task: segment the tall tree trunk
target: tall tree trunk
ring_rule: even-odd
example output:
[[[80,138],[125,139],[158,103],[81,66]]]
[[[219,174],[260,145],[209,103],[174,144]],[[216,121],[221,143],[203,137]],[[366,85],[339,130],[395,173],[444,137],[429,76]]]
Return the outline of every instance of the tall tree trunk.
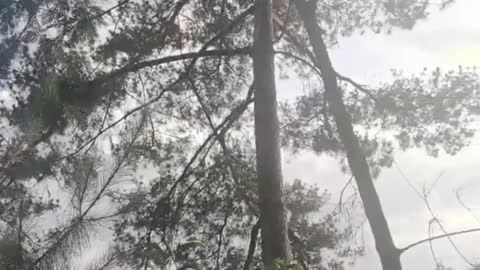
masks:
[[[340,138],[346,150],[349,166],[355,178],[360,196],[363,202],[367,218],[370,224],[375,241],[377,251],[380,257],[381,263],[384,270],[401,270],[400,253],[395,246],[374,185],[367,161],[362,150],[358,139],[354,131],[351,118],[343,102],[341,90],[338,88],[337,75],[332,66],[325,43],[322,36],[323,32],[316,21],[316,6],[315,1],[306,2],[305,0],[294,0],[300,16],[303,21],[306,30],[308,34],[315,58],[316,66],[320,69],[328,103],[331,112],[335,120]]]
[[[255,26],[253,56],[253,64],[255,88],[255,100],[254,104],[257,169],[259,184],[259,199],[262,245],[262,256],[265,269],[273,269],[273,263],[275,259],[289,259],[290,253],[286,212],[283,197],[283,185],[280,148],[279,123],[277,109],[274,62],[272,19],[272,0],[255,0]]]

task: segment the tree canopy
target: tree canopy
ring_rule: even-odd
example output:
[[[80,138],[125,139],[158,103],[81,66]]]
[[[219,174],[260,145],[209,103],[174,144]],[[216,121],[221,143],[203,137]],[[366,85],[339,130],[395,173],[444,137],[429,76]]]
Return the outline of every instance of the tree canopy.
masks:
[[[259,204],[258,149],[254,142],[256,129],[253,104],[258,96],[259,78],[254,71],[255,61],[262,55],[255,52],[255,1],[125,0],[121,1],[71,0],[8,0],[0,2],[0,86],[6,93],[1,100],[0,173],[0,261],[1,269],[73,269],[79,265],[87,269],[256,269],[262,267],[262,245],[259,240],[261,224]],[[325,64],[317,50],[312,33],[298,4],[310,5],[314,17],[310,22],[318,26],[327,50],[342,37],[369,32],[387,34],[396,29],[412,29],[419,20],[427,18],[432,6],[428,0],[338,1],[274,1],[272,12],[272,39],[275,68],[282,73],[293,74],[309,84],[304,94],[279,105],[280,141],[287,152],[309,151],[337,156],[346,173],[356,175],[348,156],[349,150],[339,124],[325,78]],[[412,148],[421,148],[434,157],[444,153],[453,155],[467,145],[474,134],[469,125],[478,111],[478,74],[474,68],[445,71],[433,68],[411,77],[395,72],[393,80],[374,86],[365,86],[335,71],[333,64],[330,71],[354,133],[372,176],[377,177],[383,168],[392,166],[395,152]],[[288,237],[292,252],[292,262],[278,262],[280,268],[294,264],[301,269],[345,269],[345,265],[363,254],[363,246],[354,241],[357,231],[342,206],[330,210],[328,192],[321,187],[308,185],[299,179],[285,185],[283,195],[288,214]],[[77,259],[98,235],[108,235],[109,248],[95,258]],[[434,9],[445,9],[453,1],[443,0]]]

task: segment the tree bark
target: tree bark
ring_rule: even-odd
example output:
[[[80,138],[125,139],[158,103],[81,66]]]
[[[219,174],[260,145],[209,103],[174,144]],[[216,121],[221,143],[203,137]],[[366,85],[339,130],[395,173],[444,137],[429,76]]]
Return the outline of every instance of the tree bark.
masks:
[[[345,148],[349,166],[355,178],[359,193],[364,205],[365,212],[374,236],[376,248],[380,258],[383,270],[401,270],[400,251],[395,247],[387,221],[383,212],[379,198],[374,185],[367,161],[362,150],[358,139],[354,131],[351,118],[343,102],[341,91],[338,86],[337,75],[331,63],[325,43],[322,36],[323,32],[316,21],[316,6],[315,1],[306,2],[305,0],[294,0],[296,6],[309,38],[314,54],[316,64],[320,71],[326,93],[326,97],[328,105],[336,123],[340,139]]]
[[[253,65],[255,88],[255,100],[254,105],[257,170],[259,185],[259,202],[261,226],[262,248],[262,257],[265,269],[273,269],[273,264],[276,259],[290,259],[290,252],[286,211],[283,198],[283,185],[280,148],[279,123],[277,109],[274,62],[272,19],[272,0],[255,0],[255,24],[253,54]]]

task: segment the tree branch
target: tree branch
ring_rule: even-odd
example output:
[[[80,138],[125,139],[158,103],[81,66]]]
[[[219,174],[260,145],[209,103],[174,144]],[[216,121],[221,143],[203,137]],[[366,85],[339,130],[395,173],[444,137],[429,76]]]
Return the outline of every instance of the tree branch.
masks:
[[[214,57],[225,56],[246,55],[250,53],[251,49],[250,47],[242,47],[244,48],[227,49],[223,49],[205,50],[197,52],[184,53],[182,54],[169,56],[137,63],[118,69],[100,77],[93,80],[88,83],[90,85],[97,85],[105,82],[114,78],[128,73],[135,72],[139,70],[147,67],[151,67],[163,64],[168,63],[190,59],[196,59],[205,57],[209,57],[216,56]]]
[[[132,109],[123,115],[122,117],[106,127],[98,131],[96,135],[77,148],[76,150],[69,154],[58,159],[60,160],[67,159],[75,155],[91,143],[97,140],[99,136],[100,136],[107,131],[115,126],[119,123],[125,120],[130,116],[138,111],[139,111],[145,108],[159,100],[163,95],[180,81],[177,80],[168,87],[165,89],[156,97],[143,104]]]
[[[257,243],[256,242],[257,238],[261,225],[260,220],[258,220],[256,224],[252,227],[250,239],[249,248],[248,250],[247,257],[244,264],[243,270],[249,270],[253,260]]]
[[[39,257],[34,260],[31,266],[30,270],[37,269],[38,264],[39,265],[45,262],[43,260],[47,260],[57,252],[62,249],[63,242],[74,234],[75,230],[82,227],[83,222],[87,221],[86,217],[92,209],[98,202],[102,197],[102,196],[110,185],[114,178],[118,173],[126,160],[130,152],[131,148],[138,137],[142,128],[144,123],[140,123],[137,129],[133,135],[127,146],[127,149],[123,155],[119,159],[118,163],[113,169],[109,176],[96,195],[90,202],[87,208],[81,213],[73,219],[72,219],[70,224],[62,231],[56,241],[47,248],[45,250]],[[64,250],[59,252],[65,252]],[[89,220],[91,221],[95,219]]]
[[[224,129],[222,132],[218,132],[213,121],[211,116],[200,94],[198,89],[195,84],[194,80],[190,80],[194,93],[198,100],[206,117],[211,129],[212,129],[213,133],[216,137],[223,151],[227,161],[227,165],[231,173],[233,179],[236,184],[240,186],[240,178],[237,172],[232,163],[233,159],[230,151],[225,141],[225,135],[228,129]],[[251,212],[256,214],[255,207],[251,203],[246,193],[241,193],[242,198],[245,202],[248,208]],[[253,96],[254,88],[254,83],[252,83],[248,91],[246,101],[251,100]]]
[[[345,81],[349,83],[353,86],[358,90],[365,94],[376,103],[377,106],[380,106],[381,104],[377,98],[372,94],[370,90],[369,90],[364,86],[356,82],[350,78],[342,75],[337,72],[336,73],[337,77],[342,81]]]
[[[111,7],[99,13],[88,18],[86,19],[90,21],[95,20],[102,17],[107,14],[112,12],[114,10],[123,6],[127,4],[130,0],[125,0],[123,1],[118,3],[118,4]]]
[[[310,68],[316,73],[320,76],[321,76],[321,73],[319,69],[314,64],[303,58],[292,53],[283,51],[277,51],[277,50],[273,53],[283,55],[287,57],[291,58],[302,63],[306,65]]]
[[[406,182],[425,204],[426,207],[432,217],[432,221],[436,222],[443,233],[443,235],[438,236],[434,237],[430,237],[424,240],[419,241],[410,245],[405,248],[399,250],[400,254],[405,251],[417,245],[437,239],[446,238],[459,256],[469,265],[473,267],[474,266],[459,249],[452,239],[451,237],[456,235],[474,231],[480,231],[480,229],[474,229],[470,230],[451,233],[448,233],[445,228],[439,220],[437,216],[432,209],[428,200],[428,195],[432,190],[427,191],[424,186],[423,194],[417,189],[399,167],[398,163],[396,163],[397,168],[400,173],[402,177]],[[437,183],[442,174],[434,181]]]
[[[113,127],[120,122],[124,120],[132,114],[154,103],[160,99],[163,95],[166,92],[173,88],[189,76],[190,71],[192,70],[196,62],[204,54],[212,51],[208,51],[208,49],[212,44],[230,31],[234,27],[238,24],[249,15],[253,12],[253,7],[250,7],[235,19],[234,19],[232,23],[228,25],[219,32],[212,38],[206,42],[198,52],[193,54],[189,54],[192,59],[188,66],[186,68],[184,72],[172,83],[161,92],[158,96],[139,106],[133,109],[128,112],[121,118],[110,125],[104,129],[98,132],[96,136],[88,141],[76,150],[71,154],[67,155],[65,158],[72,156],[80,151],[99,136],[109,129]],[[110,78],[115,77],[112,75],[108,75],[103,79],[99,79],[91,81],[87,84],[97,84],[93,82],[101,83]],[[125,71],[121,72],[119,70],[117,75],[135,71],[136,70],[132,68],[130,68]],[[181,56],[176,56],[178,59],[174,61],[182,60]],[[161,60],[156,60],[159,62]]]
[[[218,40],[225,36],[227,34],[236,26],[240,23],[247,17],[253,13],[254,7],[252,6],[243,12],[230,23],[204,44],[200,50],[196,53],[189,53],[182,55],[173,56],[167,57],[161,59],[153,60],[135,64],[129,67],[125,67],[112,73],[114,74],[106,75],[105,79],[98,79],[100,83],[113,77],[127,73],[136,71],[141,68],[160,64],[175,61],[183,60],[193,58],[186,69],[186,75],[192,69],[196,62],[200,57],[226,54],[227,55],[234,55],[231,50],[225,50],[209,51],[208,48],[214,44]],[[245,54],[249,53],[250,49],[240,48],[236,53],[241,53]],[[98,80],[95,80],[88,83],[90,84]]]
[[[440,235],[432,237],[427,238],[413,243],[405,247],[400,249],[400,253],[402,253],[414,247],[425,243],[428,242],[441,239],[459,235],[468,234],[466,233],[480,232],[480,228],[475,228],[477,229],[471,229],[454,232]]]
[[[234,109],[231,113],[217,128],[212,134],[210,134],[204,142],[197,150],[186,166],[181,174],[170,189],[166,197],[170,197],[173,193],[178,185],[188,174],[189,170],[191,166],[198,156],[202,151],[208,144],[211,139],[215,137],[216,132],[222,128],[225,130],[229,128],[232,124],[244,111],[253,100],[248,97],[244,104]],[[208,47],[231,30],[234,26],[240,22],[246,17],[252,13],[254,9],[252,6],[236,18],[231,24],[226,27],[206,43],[199,52],[200,53],[207,51]],[[198,57],[197,55],[190,63],[182,77],[182,79],[187,77],[189,72],[193,67]],[[157,212],[161,207],[160,203],[166,198],[162,197],[156,202],[156,206],[153,212]],[[152,230],[151,227],[147,233],[147,242],[150,242]],[[145,257],[144,266],[147,267],[147,263],[148,259]],[[250,97],[250,91],[249,92]]]

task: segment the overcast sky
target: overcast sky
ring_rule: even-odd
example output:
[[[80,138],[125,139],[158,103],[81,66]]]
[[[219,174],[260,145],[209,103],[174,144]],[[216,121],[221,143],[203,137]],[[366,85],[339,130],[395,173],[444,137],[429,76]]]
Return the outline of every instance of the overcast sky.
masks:
[[[406,181],[401,172],[420,190],[439,179],[429,198],[431,206],[448,231],[475,228],[480,227],[480,173],[478,169],[480,152],[480,139],[475,139],[470,146],[455,156],[445,156],[435,159],[429,158],[421,151],[414,150],[397,154],[396,159],[398,166],[384,171],[376,182],[378,192],[397,246],[402,247],[416,241],[427,237],[429,221],[431,217],[424,203]],[[387,79],[392,68],[403,70],[406,74],[418,72],[425,67],[448,69],[455,69],[459,66],[478,66],[480,62],[480,0],[456,0],[455,4],[441,12],[435,12],[426,20],[418,23],[412,31],[396,31],[390,36],[381,35],[357,36],[341,40],[338,46],[331,49],[331,56],[336,70],[362,83],[373,83]],[[341,173],[337,161],[311,154],[303,154],[295,157],[284,156],[284,174],[287,181],[298,178],[317,184],[322,188],[327,188],[332,194],[338,194],[348,177]],[[434,264],[428,243],[410,250],[402,256],[404,269],[413,270],[434,269]],[[469,265],[458,255],[446,239],[433,242],[433,247],[437,256],[440,261],[456,270],[465,270]],[[462,253],[473,262],[480,262],[480,233],[456,237],[453,239]],[[366,229],[367,245],[366,256],[359,258],[351,269],[380,269],[379,261],[367,225]],[[297,80],[279,81],[279,99],[291,98],[302,91]],[[472,210],[472,214],[461,206],[456,197],[457,190],[461,192],[463,201]]]

